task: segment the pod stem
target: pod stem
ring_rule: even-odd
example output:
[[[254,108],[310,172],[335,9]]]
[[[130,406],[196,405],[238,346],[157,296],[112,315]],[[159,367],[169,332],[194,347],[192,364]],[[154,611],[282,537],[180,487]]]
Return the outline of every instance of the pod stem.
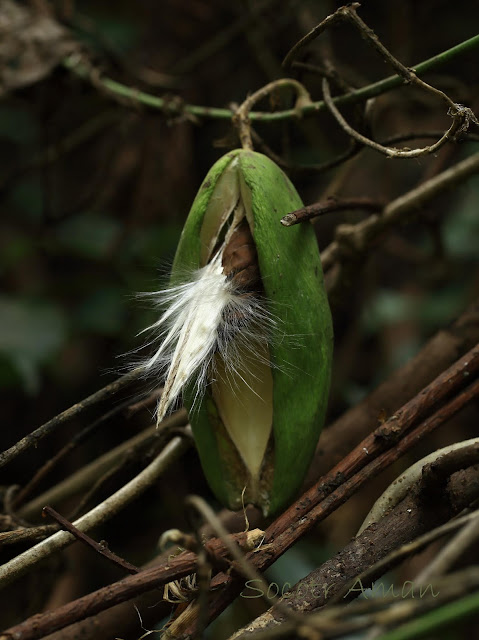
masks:
[[[269,83],[251,95],[241,104],[233,118],[233,124],[237,127],[242,148],[248,150],[253,150],[253,146],[251,134],[251,126],[249,114],[254,105],[260,100],[277,90],[286,87],[291,87],[296,91],[297,97],[295,107],[298,111],[298,117],[302,107],[312,103],[311,98],[308,91],[301,83],[294,79],[290,78],[281,78]]]

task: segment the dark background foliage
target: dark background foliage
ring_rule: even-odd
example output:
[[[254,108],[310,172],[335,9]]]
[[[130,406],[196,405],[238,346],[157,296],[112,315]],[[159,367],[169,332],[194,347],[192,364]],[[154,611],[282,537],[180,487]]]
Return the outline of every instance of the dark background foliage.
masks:
[[[130,360],[122,356],[143,343],[137,335],[156,315],[135,293],[155,290],[166,273],[192,200],[209,167],[220,155],[238,144],[230,122],[211,119],[198,120],[151,110],[133,102],[116,100],[58,66],[46,77],[5,94],[0,104],[0,379],[2,416],[0,443],[2,451],[49,418],[112,380]],[[302,0],[222,2],[218,0],[106,1],[52,2],[57,18],[81,41],[100,70],[126,84],[191,104],[223,107],[242,102],[247,95],[281,74],[281,61],[293,44],[340,3]],[[478,293],[479,181],[477,177],[427,206],[411,223],[397,228],[375,248],[334,312],[336,352],[329,416],[330,421],[371,391],[389,373],[412,356],[430,335],[454,319]],[[359,10],[362,18],[401,61],[411,66],[474,35],[479,14],[476,3],[459,4],[441,1],[370,0]],[[474,151],[473,141],[448,146],[435,155],[414,160],[389,160],[368,149],[331,172],[293,174],[293,179],[306,204],[329,197],[364,196],[388,201]],[[193,491],[210,497],[194,452],[189,452],[163,482],[100,532],[125,556],[139,564],[155,552],[156,539],[165,528],[185,525],[181,497]],[[324,162],[347,148],[348,139],[327,113],[317,117],[257,126],[257,131],[275,151],[294,163]],[[411,86],[380,96],[371,108],[370,125],[376,139],[414,131],[442,131],[449,123],[442,104]],[[273,580],[292,583],[317,564],[326,552],[341,547],[355,531],[382,485],[352,501],[305,543],[294,548],[271,573]],[[315,64],[327,52],[342,77],[352,86],[362,86],[391,74],[390,70],[350,27],[342,24],[311,45],[306,59]],[[91,440],[73,453],[50,480],[50,484],[143,428],[152,416],[145,412],[140,418],[109,420]],[[477,51],[448,62],[426,79],[458,101],[478,110]],[[89,417],[73,423],[2,471],[2,485],[23,484],[40,464],[89,421]],[[78,564],[78,590],[94,588],[117,574],[83,549],[72,561]],[[441,430],[423,450],[476,434],[477,413],[471,412]],[[319,248],[327,247],[339,222],[357,222],[367,214],[348,212],[322,218],[316,222]],[[320,77],[302,71],[298,76],[316,101],[321,98]],[[292,106],[290,95],[260,104],[263,110]],[[25,612],[17,591],[12,592],[18,609]],[[352,122],[356,116],[354,107],[343,110]],[[31,59],[24,64],[41,67],[42,60]],[[6,615],[6,623],[16,620],[18,611]]]

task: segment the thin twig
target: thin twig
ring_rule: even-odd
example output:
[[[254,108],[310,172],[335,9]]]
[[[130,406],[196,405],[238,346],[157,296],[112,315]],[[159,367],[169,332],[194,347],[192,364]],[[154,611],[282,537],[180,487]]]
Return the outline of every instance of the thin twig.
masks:
[[[478,120],[470,109],[456,103],[442,91],[430,85],[419,78],[414,70],[408,68],[392,55],[386,47],[381,43],[376,35],[359,17],[356,12],[360,3],[352,3],[349,5],[338,8],[336,12],[330,15],[296,44],[287,55],[283,63],[284,68],[288,69],[301,49],[318,36],[327,28],[338,21],[346,21],[351,23],[358,29],[361,34],[392,67],[407,84],[413,84],[443,100],[448,108],[448,113],[453,119],[452,124],[436,143],[423,148],[410,150],[399,149],[392,147],[385,147],[363,135],[350,126],[339,111],[331,96],[328,79],[325,75],[322,81],[323,99],[328,109],[344,131],[362,145],[368,146],[390,157],[399,158],[411,158],[432,153],[438,150],[458,132],[467,130],[470,123],[479,124]]]
[[[238,108],[234,117],[233,122],[238,129],[240,139],[243,149],[253,149],[251,137],[250,112],[254,104],[277,90],[287,88],[293,88],[297,95],[296,103],[295,107],[299,109],[306,104],[311,104],[311,99],[309,94],[305,87],[295,79],[287,78],[282,78],[269,83],[248,97]]]
[[[307,45],[315,39],[329,27],[338,22],[344,19],[344,17],[341,12],[344,7],[340,7],[337,11],[328,16],[296,43],[287,54],[282,63],[283,68],[287,71],[291,68],[293,61],[297,58],[300,51],[304,49]],[[354,7],[359,7],[359,3],[354,3]]]
[[[0,454],[0,468],[15,459],[18,455],[31,448],[37,446],[41,440],[52,433],[61,426],[80,415],[86,410],[109,398],[139,379],[144,373],[141,368],[137,368],[104,387],[90,396],[69,408],[39,427],[34,431],[23,438],[10,448]]]
[[[475,116],[471,117],[464,117],[462,109],[459,104],[455,110],[449,112],[453,119],[452,123],[446,132],[434,144],[421,148],[407,150],[394,147],[386,147],[368,138],[360,133],[350,126],[336,107],[333,102],[330,91],[328,80],[323,77],[322,86],[324,100],[330,112],[344,131],[358,142],[375,150],[391,158],[413,158],[433,153],[440,149],[444,144],[454,138],[454,135],[465,126],[467,131],[469,120],[479,124]]]
[[[153,109],[175,114],[179,116],[183,113],[188,116],[206,118],[231,120],[235,114],[231,109],[227,109],[205,106],[177,103],[170,100],[146,93],[125,85],[101,74],[83,57],[75,53],[61,61],[64,67],[79,77],[97,86],[101,86],[112,98],[121,99],[126,98],[137,104],[141,104]],[[395,75],[333,99],[335,105],[339,106],[360,102],[379,95],[404,84],[403,77]],[[443,63],[448,62],[460,55],[479,46],[479,34],[415,66],[415,73],[419,76],[439,67]],[[294,109],[289,109],[271,113],[265,112],[250,112],[249,119],[253,121],[273,122],[295,118],[300,114],[305,115],[318,113],[326,109],[325,101],[319,101]]]
[[[288,53],[283,62],[283,67],[288,70],[301,49],[315,39],[329,27],[337,22],[343,21],[351,23],[360,33],[363,38],[378,52],[385,61],[389,63],[406,84],[414,84],[420,88],[431,93],[445,102],[449,109],[454,112],[458,109],[459,113],[450,113],[454,117],[475,118],[470,110],[463,110],[442,91],[421,80],[418,76],[419,64],[415,69],[406,67],[396,58],[391,53],[380,41],[374,32],[357,14],[356,10],[361,5],[356,2],[339,8],[325,19],[298,42],[294,46]]]
[[[354,138],[350,140],[351,143],[349,148],[332,159],[321,163],[303,164],[298,164],[289,162],[273,151],[253,128],[251,134],[257,148],[261,149],[263,153],[271,158],[277,164],[288,171],[295,174],[315,173],[322,173],[337,167],[358,154],[364,149],[363,145],[358,143]],[[437,139],[442,135],[442,131],[419,131],[392,135],[387,137],[380,141],[380,144],[386,146],[412,140],[423,139]],[[450,142],[479,142],[479,134],[466,132],[460,140],[455,139]]]
[[[153,425],[112,449],[78,470],[20,508],[19,512],[21,516],[27,519],[38,517],[44,505],[49,504],[57,505],[63,500],[91,487],[101,477],[124,457],[126,452],[147,441],[158,432],[157,426]],[[170,415],[162,424],[161,429],[165,428],[169,429],[176,426],[187,424],[187,413],[184,408]]]
[[[463,372],[472,362],[471,356],[475,353],[473,367],[476,373],[479,366],[479,347],[478,345],[426,388],[386,422],[367,437],[341,462],[322,478],[275,521],[265,532],[265,540],[268,544],[247,556],[259,571],[266,569],[298,539],[342,504],[364,483],[394,462],[426,435],[448,419],[479,394],[479,380],[465,389],[406,435],[402,435],[432,406],[436,406],[442,396],[449,395],[450,386],[464,382]],[[241,589],[241,583],[220,575],[212,581],[213,587],[225,587],[211,598],[210,619],[215,617],[234,599]],[[379,453],[384,446],[386,451]]]
[[[303,495],[289,510],[294,515],[286,522],[282,516],[266,530],[266,540],[274,539],[271,543],[263,546],[245,556],[260,572],[271,564],[302,535],[343,502],[374,475],[396,460],[418,442],[420,438],[441,424],[478,395],[479,391],[479,380],[460,393],[402,440],[396,441],[400,436],[400,426],[414,419],[411,408],[395,415],[387,430],[384,424],[363,442],[372,447],[371,441],[378,440],[391,448],[368,465],[368,456],[360,444],[362,462],[357,467],[352,461],[358,456],[348,456],[344,463],[325,476],[311,492],[323,498],[322,502],[309,513],[307,507],[310,491]],[[62,627],[89,616],[162,584],[182,577],[194,571],[196,555],[186,551],[163,567],[143,571],[135,576],[131,576],[51,612],[34,617],[7,631],[8,634],[21,628],[24,640],[33,640]],[[242,581],[234,580],[224,574],[219,574],[212,582],[213,589],[222,585],[223,589],[212,592],[209,615],[215,617],[242,589]],[[424,398],[426,403],[437,400],[445,391],[444,386],[452,393],[460,378],[464,379],[464,371],[468,370],[463,357],[447,372],[438,377],[439,383],[434,391],[431,387],[417,396],[420,401]],[[479,347],[473,360],[468,353],[467,361],[471,361],[471,376],[479,360]],[[342,480],[341,472],[346,477],[356,468],[361,469],[348,480],[335,489]],[[283,532],[274,538],[278,529]]]
[[[454,109],[457,105],[443,92],[418,78],[416,72],[402,64],[398,59],[394,57],[391,53],[380,41],[374,32],[357,14],[356,9],[360,6],[359,3],[353,3],[347,6],[341,7],[338,11],[344,18],[355,26],[366,41],[368,41],[379,54],[385,60],[391,65],[398,75],[402,77],[406,84],[413,84],[438,97],[443,100],[450,109]]]
[[[184,452],[189,445],[189,439],[176,437],[170,441],[162,452],[139,474],[124,486],[96,507],[73,523],[75,527],[83,531],[87,531],[105,522],[123,509],[157,481],[158,477]],[[0,587],[4,587],[23,575],[40,561],[72,543],[76,539],[69,533],[60,531],[17,556],[0,567]]]
[[[110,550],[104,545],[98,543],[79,529],[51,507],[47,506],[43,508],[44,513],[54,519],[60,526],[63,530],[69,532],[76,538],[87,546],[91,547],[95,551],[117,566],[125,570],[131,574],[135,574],[139,573],[140,569],[122,558]]]
[[[355,225],[339,225],[336,229],[335,239],[322,253],[322,263],[325,271],[331,268],[335,262],[341,263],[347,255],[361,256],[381,234],[399,220],[404,221],[407,214],[416,213],[425,203],[479,171],[479,153],[476,153],[423,183],[394,200],[387,205],[380,216],[374,215]]]
[[[129,405],[130,400],[115,407],[101,416],[79,432],[74,435],[59,451],[46,461],[46,463],[35,473],[31,479],[16,495],[13,503],[16,510],[34,492],[37,487],[53,469],[62,460],[77,446],[83,442],[95,432],[97,428],[114,416],[124,411]]]
[[[309,205],[288,214],[283,217],[280,221],[282,225],[288,227],[329,213],[353,210],[362,210],[376,212],[380,212],[384,207],[384,202],[367,198],[347,198],[343,199],[329,198],[324,202],[320,202]]]

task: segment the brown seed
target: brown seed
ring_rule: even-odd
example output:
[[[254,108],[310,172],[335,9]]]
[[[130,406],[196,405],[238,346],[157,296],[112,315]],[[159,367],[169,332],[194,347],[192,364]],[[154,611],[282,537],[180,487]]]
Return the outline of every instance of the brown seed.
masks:
[[[248,223],[245,220],[237,226],[224,250],[222,262],[225,274],[233,279],[234,283],[245,292],[258,291],[262,289],[256,249],[254,242]]]

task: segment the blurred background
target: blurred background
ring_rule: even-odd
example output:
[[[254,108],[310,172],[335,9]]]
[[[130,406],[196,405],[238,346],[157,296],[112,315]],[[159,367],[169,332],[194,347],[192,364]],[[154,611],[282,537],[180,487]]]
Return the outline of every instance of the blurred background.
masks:
[[[0,103],[0,332],[1,451],[47,420],[113,380],[131,360],[124,355],[143,344],[137,333],[155,319],[155,311],[135,294],[158,289],[169,269],[181,230],[195,193],[214,160],[239,144],[229,120],[179,116],[176,107],[182,103],[219,107],[236,105],[269,81],[282,76],[281,61],[294,43],[341,4],[319,0],[243,0],[231,4],[217,0],[55,1],[0,2],[0,27],[8,30],[15,6],[30,12],[50,13],[84,49],[95,68],[124,84],[171,99],[172,114],[155,111],[130,100],[113,99],[106,91],[73,75],[61,65],[49,65],[46,54],[18,54],[9,72],[17,72],[17,86],[4,86]],[[336,354],[328,422],[332,422],[416,353],[429,337],[455,319],[479,294],[479,179],[478,175],[424,208],[415,218],[386,236],[365,261],[344,297],[333,302]],[[465,139],[428,158],[393,161],[368,149],[330,171],[293,170],[290,174],[306,205],[331,197],[366,197],[387,202],[474,152],[477,142]],[[461,9],[447,1],[368,0],[358,13],[402,63],[411,66],[476,35],[479,6],[470,2]],[[156,540],[165,528],[186,526],[180,498],[194,491],[211,499],[194,451],[187,453],[161,483],[100,531],[118,553],[139,565],[155,554]],[[315,117],[254,125],[266,145],[292,165],[320,164],[347,151],[350,141],[325,112]],[[409,86],[381,95],[367,109],[366,124],[376,141],[400,134],[444,131],[450,123],[442,103]],[[351,502],[274,566],[269,578],[280,584],[296,581],[346,543],[357,530],[381,484]],[[322,66],[326,56],[349,87],[361,87],[393,73],[349,25],[338,25],[309,46],[303,61]],[[151,409],[128,419],[122,416],[107,421],[38,488],[39,492],[147,426],[151,420]],[[475,50],[443,65],[425,78],[454,99],[479,113],[478,54]],[[23,485],[40,465],[93,419],[91,414],[70,424],[1,471],[1,485]],[[77,595],[119,575],[83,549],[75,559]],[[477,434],[477,412],[472,411],[441,431],[415,457],[447,442]],[[356,223],[368,214],[350,211],[328,215],[315,222],[320,250],[331,243],[338,223]],[[308,87],[313,100],[321,100],[321,77],[312,71],[295,70],[296,77]],[[240,625],[255,609],[251,603],[224,620],[218,638]],[[9,625],[26,612],[18,591],[12,590],[12,609],[2,614]],[[257,106],[263,110],[292,107],[292,95],[282,94]],[[355,106],[342,110],[353,124],[363,118]],[[30,582],[39,599],[29,605],[32,613],[46,605]],[[19,546],[2,551],[2,560],[20,551]],[[407,143],[414,147],[431,142],[429,138]]]

